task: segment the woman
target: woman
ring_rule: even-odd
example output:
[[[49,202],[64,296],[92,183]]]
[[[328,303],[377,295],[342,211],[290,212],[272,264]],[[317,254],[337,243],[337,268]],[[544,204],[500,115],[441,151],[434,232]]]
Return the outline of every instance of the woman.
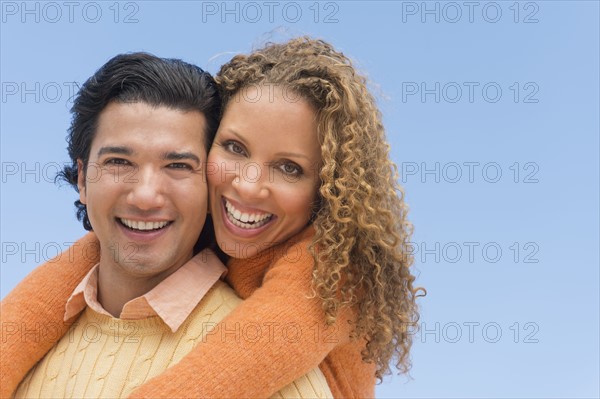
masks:
[[[217,78],[223,99],[223,116],[207,165],[211,208],[217,244],[230,259],[227,280],[245,301],[218,325],[224,331],[251,326],[261,332],[240,341],[223,339],[218,333],[210,336],[180,362],[133,393],[133,397],[181,396],[181,392],[197,397],[266,397],[318,364],[324,373],[335,397],[374,397],[374,381],[388,372],[391,359],[402,372],[409,370],[410,329],[418,319],[412,276],[409,269],[412,259],[405,250],[410,234],[402,192],[396,182],[395,167],[390,159],[379,112],[362,79],[347,58],[324,42],[300,37],[283,44],[271,44],[246,56],[237,56],[221,68]],[[83,274],[98,260],[93,256],[76,251],[71,267]],[[59,322],[60,300],[53,312],[40,316],[36,323]],[[77,282],[56,282],[60,298],[69,296]],[[36,271],[38,277],[54,273],[59,262],[46,264]],[[20,309],[18,305],[2,313],[8,318]],[[81,244],[94,239],[87,236]]]

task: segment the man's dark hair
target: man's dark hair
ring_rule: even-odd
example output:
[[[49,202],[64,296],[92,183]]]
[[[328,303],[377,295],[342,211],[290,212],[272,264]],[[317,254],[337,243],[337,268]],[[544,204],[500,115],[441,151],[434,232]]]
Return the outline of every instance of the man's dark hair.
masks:
[[[61,179],[72,185],[78,192],[78,176],[77,159],[83,160],[85,174],[89,159],[92,142],[95,135],[100,114],[110,102],[129,103],[144,103],[154,106],[161,106],[184,111],[200,111],[206,119],[205,146],[208,152],[218,127],[220,111],[220,99],[217,87],[211,75],[198,67],[178,59],[165,59],[146,53],[120,54],[111,59],[83,84],[76,97],[71,111],[72,119],[67,138],[69,155],[72,163],[57,175],[57,179]],[[86,230],[92,230],[85,205],[78,200],[75,203],[78,218]]]

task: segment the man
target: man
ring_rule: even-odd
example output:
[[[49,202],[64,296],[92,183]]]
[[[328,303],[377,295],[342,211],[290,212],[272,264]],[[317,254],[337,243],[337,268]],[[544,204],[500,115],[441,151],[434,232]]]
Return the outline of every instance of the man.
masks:
[[[207,243],[200,237],[207,213],[207,189],[204,168],[208,151],[218,124],[220,102],[215,84],[210,75],[199,68],[178,60],[162,59],[146,54],[138,53],[114,57],[83,85],[74,104],[69,140],[69,152],[72,162],[60,175],[78,190],[77,213],[85,228],[94,231],[100,243],[100,261],[83,279],[67,301],[64,317],[65,321],[74,321],[67,332],[21,382],[14,393],[14,397],[126,397],[137,387],[179,361],[224,317],[240,302],[233,290],[219,280],[226,268],[211,251],[205,250],[194,256],[194,247],[200,248]],[[311,384],[304,377],[295,384]],[[288,398],[285,387],[279,394]],[[323,378],[321,373],[310,378]]]

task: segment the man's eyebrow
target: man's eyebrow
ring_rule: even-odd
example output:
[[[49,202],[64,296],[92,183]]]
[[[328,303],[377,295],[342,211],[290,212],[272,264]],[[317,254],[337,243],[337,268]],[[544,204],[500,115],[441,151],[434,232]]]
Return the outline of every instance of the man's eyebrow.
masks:
[[[121,146],[107,146],[100,148],[97,154],[97,158],[105,154],[117,154],[128,155],[132,155],[133,151],[129,148]]]
[[[201,162],[200,158],[198,156],[191,152],[167,152],[162,155],[163,159],[168,160],[178,161],[179,160],[190,160],[194,161],[198,164],[202,163]]]

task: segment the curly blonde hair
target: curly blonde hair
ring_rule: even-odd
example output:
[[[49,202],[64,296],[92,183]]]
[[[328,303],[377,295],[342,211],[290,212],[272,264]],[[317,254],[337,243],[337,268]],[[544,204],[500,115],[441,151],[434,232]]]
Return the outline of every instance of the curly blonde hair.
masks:
[[[220,87],[224,109],[236,93],[250,85],[275,84],[294,92],[313,105],[316,112],[322,159],[320,171],[319,205],[313,219],[316,234],[311,249],[316,262],[313,272],[313,287],[321,299],[328,324],[334,322],[341,306],[353,306],[358,311],[353,336],[366,338],[367,344],[362,353],[364,361],[377,363],[376,377],[380,379],[390,371],[389,364],[393,359],[400,372],[407,372],[411,366],[409,352],[419,315],[415,301],[419,289],[413,288],[414,277],[409,270],[413,260],[407,249],[413,226],[406,219],[407,211],[403,191],[397,182],[397,167],[389,158],[389,146],[386,141],[380,113],[366,85],[366,79],[358,74],[349,59],[324,41],[301,37],[282,44],[270,43],[248,55],[238,55],[221,67],[216,79]]]

